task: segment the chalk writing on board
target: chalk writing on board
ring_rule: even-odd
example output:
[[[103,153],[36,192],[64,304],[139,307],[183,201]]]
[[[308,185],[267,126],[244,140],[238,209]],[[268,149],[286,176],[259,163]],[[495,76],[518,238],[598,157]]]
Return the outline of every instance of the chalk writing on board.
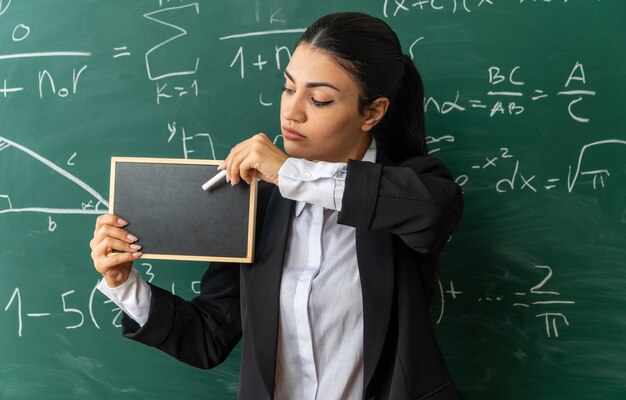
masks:
[[[3,81],[3,87],[0,87],[0,92],[4,96],[2,97],[7,98],[9,93],[13,93],[22,91],[25,89],[22,87],[11,87],[7,86],[7,81],[5,78]]]
[[[245,79],[247,68],[255,68],[262,72],[266,68],[275,68],[279,71],[284,68],[291,58],[291,51],[288,45],[282,44],[280,45],[275,45],[273,49],[267,50],[261,50],[254,48],[249,55],[248,51],[249,47],[245,47],[245,45],[239,45],[234,52],[233,58],[228,67],[238,71],[241,79]],[[223,36],[218,39],[222,41],[238,39],[270,35],[276,35],[295,34],[304,32],[306,28],[296,28],[292,29],[283,29],[240,33]],[[263,93],[259,93],[259,104],[264,107],[272,106],[274,103],[263,99]]]
[[[17,24],[12,33],[12,40],[17,42],[26,39],[30,33],[30,27],[24,24]]]
[[[87,57],[91,56],[91,52],[63,51],[49,51],[47,52],[35,52],[8,54],[0,54],[0,61],[14,59],[53,57]],[[70,90],[66,87],[62,87],[57,90],[54,78],[46,69],[39,71],[38,78],[39,90],[40,98],[43,98],[43,87],[46,86],[52,93],[61,97],[66,97],[70,94]],[[6,79],[3,79],[3,84],[0,88],[0,92],[4,98],[7,98],[9,93],[15,93],[23,91],[24,87],[18,86],[14,86],[8,83]],[[78,70],[73,69],[72,76],[71,94],[76,94],[78,86],[78,82],[81,75],[87,67],[86,64]],[[25,39],[27,34],[19,37],[19,41]],[[14,32],[13,41],[17,39]]]
[[[91,52],[65,51],[50,51],[46,52],[32,52],[26,53],[8,54],[0,55],[0,60],[30,58],[55,57],[87,57],[91,56]]]
[[[487,69],[486,75],[490,89],[486,94],[491,100],[487,102],[480,99],[468,99],[467,103],[458,101],[461,93],[457,90],[453,100],[449,99],[443,102],[431,96],[425,99],[425,111],[433,110],[443,115],[455,111],[466,111],[469,107],[473,109],[488,109],[490,118],[504,115],[513,116],[522,115],[528,106],[523,101],[525,94],[521,89],[527,84],[518,74],[521,66],[515,66],[509,71],[505,71],[497,66],[492,66]],[[563,88],[568,90],[559,90],[552,94],[569,99],[565,108],[570,118],[579,123],[588,123],[591,119],[578,110],[586,96],[595,96],[598,92],[586,88],[586,81],[583,63],[576,61],[567,75],[563,77]],[[529,99],[533,102],[542,101],[550,95],[542,89],[534,89]],[[500,84],[508,85],[509,89],[495,90],[500,89]],[[574,89],[570,85],[579,87]]]
[[[4,1],[0,0],[0,16],[4,14],[9,7],[11,3],[12,0],[10,0]]]
[[[413,48],[416,44],[424,39],[424,37],[422,36],[413,41],[409,47],[409,53],[411,60],[414,60]]]
[[[552,290],[544,290],[543,287],[553,276],[553,272],[551,267],[543,265],[537,265],[536,268],[546,271],[545,276],[539,283],[530,288],[529,292],[516,292],[515,296],[538,295],[543,296],[545,295],[560,296],[559,292]],[[546,333],[548,337],[559,337],[557,326],[557,321],[561,320],[569,327],[569,322],[564,314],[560,312],[547,311],[536,315],[537,319],[543,317],[545,321]],[[549,307],[551,308],[556,305],[564,306],[575,304],[575,301],[567,300],[561,300],[560,298],[556,300],[541,300],[526,302],[516,302],[512,304],[515,307],[529,308],[534,306]]]
[[[187,29],[164,20],[169,13],[177,13],[181,12],[197,16],[201,13],[198,2],[178,6],[164,7],[161,1],[158,9],[144,14],[143,17],[149,20],[172,30],[172,35],[165,40],[158,43],[145,52],[144,58],[148,80],[156,82],[156,102],[160,105],[162,100],[191,95],[199,96],[198,80],[194,78],[198,71],[201,58],[195,55],[184,62],[189,65],[177,68],[172,66],[171,58],[166,56],[171,52],[173,46],[177,48],[184,48],[181,43],[188,34]],[[188,77],[192,81],[181,82],[180,77]],[[113,57],[131,54],[125,51]],[[168,80],[172,78],[180,78],[174,83]],[[118,48],[122,50],[127,50],[126,46]]]
[[[175,97],[181,97],[192,94],[198,97],[198,81],[194,79],[188,86],[184,86],[183,84],[179,83],[175,86],[171,86],[167,83],[157,83],[156,92],[156,100],[157,104],[161,104],[161,99],[169,99]]]
[[[394,5],[388,0],[384,0],[383,7],[383,13],[385,17],[390,17],[389,11],[392,10],[391,16],[394,17],[398,15],[398,13],[408,12],[412,9],[417,9],[419,6],[419,10],[430,9],[438,11],[448,9],[452,6],[452,13],[456,13],[457,9],[457,6],[466,12],[471,12],[467,4],[467,0],[453,0],[453,2],[447,2],[444,6],[440,1],[430,0],[424,0],[412,1],[406,4],[406,0],[394,0]],[[491,0],[486,0],[486,5],[493,5]],[[483,5],[484,1],[480,1],[478,7]]]
[[[498,170],[502,167],[507,170],[506,175],[498,178],[493,186],[497,193],[506,193],[514,191],[531,191],[536,193],[542,190],[552,190],[558,187],[559,183],[564,183],[568,193],[572,193],[577,185],[586,184],[591,184],[593,190],[600,190],[606,186],[611,175],[609,168],[583,169],[585,160],[603,160],[601,150],[607,146],[626,145],[626,140],[620,139],[605,139],[583,145],[575,162],[570,164],[562,171],[562,175],[548,175],[541,181],[537,174],[530,173],[523,164],[508,147],[502,147],[488,155],[478,162],[469,167],[481,174],[492,169]],[[438,137],[429,136],[426,141],[437,145],[454,142],[454,137],[449,134]],[[475,175],[468,173],[457,176],[456,181],[461,187],[467,185]],[[435,147],[432,152],[440,151],[441,147]],[[590,149],[597,150],[590,155]]]
[[[270,24],[279,23],[286,23],[287,21],[280,16],[280,18],[278,14],[282,11],[282,7],[277,9],[271,9],[269,17],[269,22]],[[255,18],[257,23],[261,22],[261,11],[260,7],[259,0],[256,0],[255,9]]]
[[[49,92],[62,98],[66,97],[70,94],[77,94],[78,84],[81,74],[89,67],[85,65],[78,69],[74,68],[72,72],[72,78],[71,91],[66,87],[60,87],[57,91],[57,86],[54,77],[46,69],[39,71],[38,78],[39,98],[43,100],[44,94],[44,90],[47,94]],[[0,91],[5,99],[7,98],[9,93],[21,92],[25,89],[22,87],[9,87],[5,78],[2,87],[0,87]]]
[[[542,277],[532,284],[528,292],[522,291],[514,292],[512,296],[516,299],[512,304],[512,307],[522,309],[539,308],[538,313],[533,316],[545,324],[545,333],[548,338],[558,338],[559,334],[558,325],[562,323],[566,326],[571,326],[562,307],[570,307],[576,304],[576,301],[553,296],[560,296],[561,293],[550,288],[554,275],[551,267],[544,265],[535,265],[534,268],[542,273]],[[471,301],[470,298],[474,297],[475,301],[479,303],[496,303],[504,301],[507,296],[503,294],[497,295],[493,294],[486,296],[473,296],[469,294],[462,296],[465,292],[455,287],[454,282],[450,280],[447,289],[439,279],[438,282],[440,306],[439,314],[436,321],[437,326],[441,323],[445,312],[446,297],[453,301],[463,298],[464,301]],[[531,300],[525,300],[530,297],[535,297]],[[548,296],[547,300],[544,296]]]
[[[455,136],[451,135],[444,135],[437,137],[428,135],[425,139],[428,146],[428,154],[432,154],[437,152],[441,150],[441,147],[434,147],[433,144],[437,146],[438,146],[440,142],[445,142],[454,143],[455,139]]]
[[[65,87],[60,88],[57,90],[55,83],[55,81],[50,73],[46,70],[41,70],[38,75],[39,93],[40,98],[43,98],[44,86],[48,88],[52,93],[57,95],[62,98],[67,97],[70,93],[69,89]],[[71,93],[76,94],[80,77],[82,73],[89,67],[85,65],[77,71],[75,67],[72,71],[72,88]]]
[[[264,102],[262,98],[263,96],[261,92],[259,95],[259,102],[262,106],[269,107],[273,105],[273,103],[269,102]]]
[[[483,10],[489,7],[496,7],[501,3],[494,0],[399,0],[386,0],[382,3],[384,17],[388,18],[413,12],[429,11],[450,12],[454,14],[458,12],[471,13],[475,11]],[[543,4],[566,4],[570,0],[518,0],[518,4],[530,5]],[[501,2],[507,4],[510,2]]]
[[[48,216],[48,230],[49,232],[53,232],[55,231],[57,227],[57,223],[54,221],[53,221],[51,216]]]
[[[440,311],[435,324],[439,325],[444,315],[445,309],[445,293],[450,294],[453,300],[457,300],[457,295],[463,294],[463,292],[455,290],[453,281],[450,281],[450,290],[444,290],[441,280],[437,279],[439,289],[440,301]]]
[[[198,73],[199,57],[196,57],[195,61],[191,63],[195,66],[183,70],[168,72],[154,72],[156,69],[151,61],[151,55],[170,43],[180,39],[188,34],[187,30],[181,27],[157,18],[158,14],[171,12],[177,10],[193,8],[198,15],[200,14],[199,5],[198,3],[162,8],[142,15],[147,19],[173,29],[178,33],[150,48],[145,54],[145,61],[147,73],[150,80],[158,80],[170,77],[177,76],[192,75]],[[166,47],[163,51],[167,51]]]
[[[17,312],[17,333],[19,337],[23,337],[24,317],[32,318],[51,317],[56,316],[59,311],[69,315],[68,316],[72,321],[69,325],[65,325],[63,329],[76,329],[84,326],[85,316],[84,312],[74,306],[74,301],[69,299],[77,292],[74,290],[70,290],[65,292],[60,295],[61,305],[60,310],[58,309],[58,305],[54,308],[55,313],[47,312],[30,312],[24,313],[22,305],[22,292],[18,286],[13,291],[9,299],[4,308],[5,313],[13,309]],[[46,305],[50,307],[51,302]],[[99,328],[96,323],[96,327]]]
[[[251,65],[261,71],[262,71],[264,66],[268,63],[267,59],[260,53],[256,53],[256,58],[252,57],[252,61],[247,62],[247,57],[244,53],[244,46],[239,46],[239,47],[232,61],[229,66],[231,68],[239,68],[241,79],[245,79],[246,66]],[[284,46],[275,46],[274,53],[275,66],[277,70],[281,70],[288,62],[291,58],[291,52],[287,46],[283,45]],[[283,58],[286,57],[286,62],[281,63],[281,54],[285,54]]]
[[[609,139],[590,143],[583,146],[579,154],[578,161],[573,176],[571,175],[572,167],[570,164],[568,171],[568,191],[571,192],[577,180],[580,175],[593,175],[593,187],[596,188],[596,182],[599,175],[602,187],[604,187],[603,175],[610,176],[609,172],[606,169],[590,171],[581,171],[581,166],[585,152],[590,148],[596,146],[600,146],[617,144],[626,145],[626,140],[616,139]]]
[[[51,299],[44,306],[36,305],[32,307],[46,307],[46,309],[30,310],[25,310],[23,299],[28,298],[29,292],[20,287],[16,287],[8,294],[0,293],[0,301],[4,301],[4,312],[16,316],[16,325],[11,326],[4,324],[1,329],[7,329],[14,330],[18,337],[22,337],[28,332],[34,329],[29,321],[33,319],[55,321],[62,317],[64,321],[58,325],[59,329],[70,330],[84,329],[87,316],[96,329],[102,329],[96,315],[95,305],[101,300],[101,305],[115,305],[97,290],[99,279],[91,289],[86,305],[79,300],[84,297],[84,293],[78,292],[74,289],[66,290],[59,294],[57,300]],[[135,267],[144,275],[144,279],[148,282],[152,282],[156,275],[152,268],[152,264],[144,262]],[[200,294],[200,281],[185,282],[182,295],[189,296]],[[117,306],[108,310],[113,315],[107,318],[113,328],[121,327],[121,311]],[[172,293],[176,295],[176,281],[168,284],[161,284],[162,288],[169,286]]]
[[[34,151],[4,137],[0,136],[0,152],[3,152],[10,148],[20,151],[40,162],[55,172],[81,188],[92,196],[98,202],[92,207],[84,207],[80,209],[62,208],[32,207],[25,207],[21,208],[11,202],[10,195],[5,193],[0,193],[0,214],[18,212],[37,212],[53,214],[101,214],[107,210],[102,210],[100,206],[108,207],[108,203],[103,196],[86,183],[75,176]]]
[[[112,56],[114,58],[127,57],[131,55],[132,54],[128,51],[128,47],[126,46],[123,46],[119,47],[115,47],[114,50],[117,53]]]
[[[210,134],[206,132],[201,132],[187,135],[184,126],[178,127],[176,121],[172,121],[167,123],[167,128],[170,134],[167,142],[170,143],[178,136],[180,136],[180,140],[183,156],[187,160],[190,154],[195,152],[195,150],[191,148],[189,142],[193,141],[203,142],[208,142],[211,152],[213,161],[216,159],[215,150],[212,139]],[[201,146],[203,143],[199,143]]]
[[[14,302],[17,310],[18,324],[18,336],[22,337],[23,331],[23,320],[22,299],[20,289],[16,287],[4,309],[5,312],[9,310]],[[82,326],[84,322],[84,314],[79,310],[69,306],[66,302],[66,297],[75,293],[75,290],[71,290],[62,294],[61,296],[63,312],[68,313],[77,314],[80,316],[79,322],[73,325],[65,326],[65,329],[74,329]],[[37,318],[52,316],[50,312],[40,312],[34,313],[26,313],[26,317]]]
[[[75,165],[74,161],[73,161],[77,154],[75,151],[69,159],[68,158],[67,165],[69,166],[73,166]]]

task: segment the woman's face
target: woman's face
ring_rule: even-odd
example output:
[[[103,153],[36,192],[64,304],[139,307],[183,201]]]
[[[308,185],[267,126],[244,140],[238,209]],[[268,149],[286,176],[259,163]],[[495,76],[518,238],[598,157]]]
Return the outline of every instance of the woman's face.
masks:
[[[349,73],[335,61],[332,57],[320,50],[301,43],[296,49],[285,71],[285,88],[282,94],[280,118],[285,150],[290,156],[312,160],[334,162],[346,162],[350,158],[360,160],[368,147],[370,133],[362,130],[365,117],[358,112],[359,88]]]

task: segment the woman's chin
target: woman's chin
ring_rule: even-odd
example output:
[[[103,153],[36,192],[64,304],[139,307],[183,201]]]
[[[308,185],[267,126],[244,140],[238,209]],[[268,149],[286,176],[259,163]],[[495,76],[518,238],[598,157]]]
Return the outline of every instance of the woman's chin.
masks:
[[[306,153],[307,152],[303,151],[302,147],[297,145],[297,144],[287,140],[285,140],[283,146],[286,154],[291,157],[298,158],[308,158],[306,157]]]

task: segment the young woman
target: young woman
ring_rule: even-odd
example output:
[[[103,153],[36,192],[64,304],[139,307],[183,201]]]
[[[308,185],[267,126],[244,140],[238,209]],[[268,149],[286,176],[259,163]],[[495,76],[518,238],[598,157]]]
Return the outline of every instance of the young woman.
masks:
[[[104,277],[99,288],[125,311],[122,335],[160,349],[189,364],[207,369],[222,363],[241,338],[243,342],[239,389],[239,399],[419,399],[450,400],[463,399],[447,370],[428,314],[440,253],[464,211],[461,191],[442,162],[428,155],[425,142],[423,92],[420,76],[410,58],[402,54],[397,36],[384,21],[358,12],[327,15],[310,26],[299,40],[285,73],[280,117],[285,153],[261,133],[235,146],[221,167],[233,185],[259,178],[255,263],[236,265],[212,262],[203,276],[200,295],[189,302],[143,281],[131,263],[142,255],[136,237],[123,229],[126,222],[111,214],[98,217],[91,246],[95,267]],[[114,248],[125,253],[107,256]]]

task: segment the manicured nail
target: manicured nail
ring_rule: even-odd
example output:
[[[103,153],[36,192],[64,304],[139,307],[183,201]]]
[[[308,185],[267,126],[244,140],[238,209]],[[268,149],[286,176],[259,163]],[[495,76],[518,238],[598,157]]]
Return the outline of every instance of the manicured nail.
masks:
[[[131,255],[135,258],[136,258],[140,257],[142,254],[142,252],[136,252]]]
[[[130,240],[134,242],[138,240],[138,238],[131,234],[129,234],[128,233],[127,238]]]
[[[141,248],[142,246],[137,244],[133,244],[129,246],[132,247],[130,248],[137,250]]]
[[[120,218],[119,218],[117,222],[118,222],[118,225],[123,226],[127,225],[128,223],[128,222]]]

